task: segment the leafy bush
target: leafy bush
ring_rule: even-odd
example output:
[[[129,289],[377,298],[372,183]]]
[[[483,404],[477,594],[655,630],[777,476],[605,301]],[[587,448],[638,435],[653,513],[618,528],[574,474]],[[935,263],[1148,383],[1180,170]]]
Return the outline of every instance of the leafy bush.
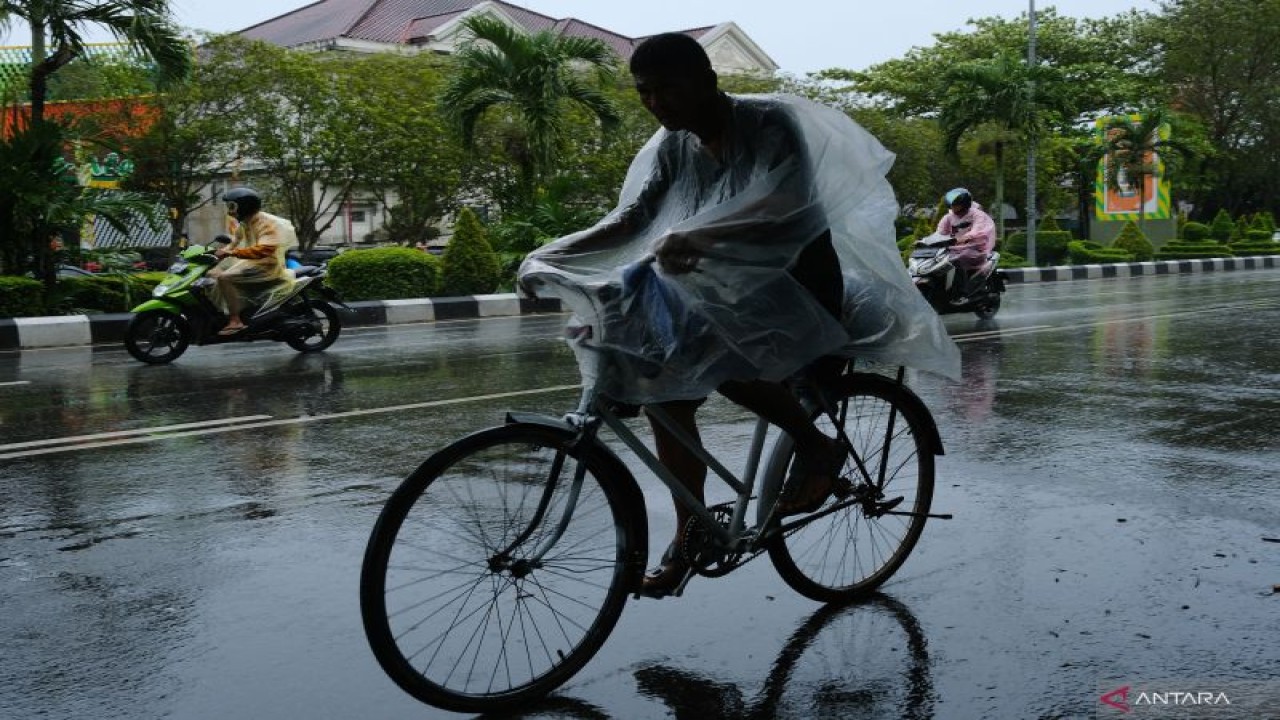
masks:
[[[1073,240],[1069,231],[1056,230],[1044,231],[1037,230],[1036,237],[1036,255],[1037,263],[1041,265],[1060,265],[1067,259],[1067,245]],[[1027,255],[1027,238],[1025,232],[1016,232],[1008,235],[1001,247],[1001,251],[1023,257]]]
[[[1037,224],[1037,237],[1042,232],[1058,232],[1062,230],[1053,215],[1048,215],[1040,220]]]
[[[1156,260],[1176,260],[1232,257],[1233,253],[1231,249],[1224,245],[1211,240],[1192,241],[1182,240],[1173,240],[1163,246],[1155,255]]]
[[[43,286],[39,281],[29,278],[13,276],[0,276],[0,317],[31,317],[40,316],[45,314],[43,295]]]
[[[1244,241],[1248,241],[1259,242],[1263,241],[1270,242],[1272,239],[1273,231],[1262,229],[1250,229],[1245,234]]]
[[[1193,241],[1204,240],[1210,238],[1211,229],[1208,225],[1193,221],[1185,223],[1181,236],[1184,240]]]
[[[327,284],[334,288],[344,299],[352,301],[421,298],[438,294],[441,272],[441,262],[437,257],[413,248],[395,247],[385,247],[347,251],[335,257],[328,264]]]
[[[1256,231],[1260,230],[1272,234],[1276,231],[1276,226],[1273,214],[1267,211],[1256,213],[1249,228]]]
[[[1133,220],[1127,222],[1113,242],[1112,247],[1123,250],[1131,254],[1136,261],[1150,261],[1154,255],[1155,250],[1152,244]]]
[[[500,260],[487,239],[485,231],[479,220],[471,209],[464,207],[459,214],[453,235],[443,255],[442,270],[443,277],[442,290],[445,295],[456,296],[493,293],[497,288],[501,278]]]
[[[1270,239],[1270,233],[1265,239],[1254,239],[1250,238],[1230,245],[1230,251],[1237,256],[1266,255],[1280,254],[1280,243]],[[1253,230],[1248,234],[1253,235],[1262,231]]]
[[[60,309],[71,313],[114,313],[127,312],[148,297],[153,289],[166,275],[162,272],[142,273],[114,273],[87,277],[77,276],[60,278],[58,283],[61,290]]]
[[[1072,264],[1101,264],[1125,262],[1132,262],[1134,259],[1133,255],[1124,249],[1112,247],[1105,247],[1097,243],[1089,241],[1071,241],[1066,247]]]
[[[1214,218],[1210,226],[1210,235],[1213,239],[1224,243],[1229,241],[1234,230],[1234,223],[1229,213],[1224,209],[1220,209]]]

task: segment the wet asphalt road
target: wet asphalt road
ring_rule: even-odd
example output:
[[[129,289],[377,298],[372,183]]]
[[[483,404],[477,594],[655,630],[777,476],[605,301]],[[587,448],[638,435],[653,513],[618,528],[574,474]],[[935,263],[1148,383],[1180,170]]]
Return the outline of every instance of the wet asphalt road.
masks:
[[[946,318],[964,353],[964,383],[920,375],[908,379],[935,413],[948,453],[940,459],[934,509],[956,519],[930,523],[911,558],[878,599],[843,609],[824,609],[788,590],[763,558],[722,579],[695,579],[682,599],[631,601],[604,649],[552,702],[527,718],[1093,718],[1103,691],[1158,679],[1189,688],[1280,678],[1280,542],[1280,442],[1280,272],[1248,272],[1013,286],[993,326],[977,326],[971,315]],[[504,408],[561,412],[574,404],[575,365],[558,338],[564,317],[545,316],[350,330],[328,354],[301,357],[280,344],[193,349],[173,366],[143,367],[114,347],[0,354],[0,719],[451,718],[406,696],[382,674],[363,640],[356,587],[364,542],[385,495],[433,449],[469,431],[497,422]],[[710,448],[739,458],[751,430],[745,413],[719,399],[702,410]],[[643,474],[654,539],[671,532],[670,502]]]

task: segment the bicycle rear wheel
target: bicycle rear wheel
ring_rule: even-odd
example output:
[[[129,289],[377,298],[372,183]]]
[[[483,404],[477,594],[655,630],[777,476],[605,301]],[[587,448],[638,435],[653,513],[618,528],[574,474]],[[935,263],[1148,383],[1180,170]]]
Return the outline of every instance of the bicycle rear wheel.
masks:
[[[931,502],[934,483],[934,459],[930,419],[910,394],[884,377],[863,374],[842,377],[838,393],[836,420],[850,440],[859,462],[850,456],[841,474],[853,484],[852,493],[836,502],[837,511],[819,510],[816,519],[781,534],[769,547],[769,556],[783,580],[798,592],[819,602],[846,601],[873,591],[895,573],[910,554],[924,527]],[[825,434],[836,435],[831,418],[821,414],[815,422]],[[778,468],[785,471],[794,457],[793,447],[781,446],[787,460]],[[776,530],[780,524],[775,518],[770,528]]]
[[[368,543],[361,578],[361,606],[366,635],[381,666],[400,687],[426,703],[458,712],[486,712],[505,709],[541,697],[567,680],[593,656],[611,631],[624,605],[629,583],[625,563],[632,540],[631,514],[621,482],[589,444],[574,444],[573,434],[539,426],[513,425],[489,429],[460,440],[431,457],[396,490],[381,513]]]

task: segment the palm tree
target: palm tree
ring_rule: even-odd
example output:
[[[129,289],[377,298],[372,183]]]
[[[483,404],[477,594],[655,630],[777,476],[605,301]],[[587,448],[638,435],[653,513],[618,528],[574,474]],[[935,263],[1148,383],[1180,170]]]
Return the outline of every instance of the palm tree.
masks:
[[[993,211],[1000,238],[1004,237],[1003,207],[1004,203],[1004,157],[1007,144],[1036,134],[1053,117],[1071,117],[1076,113],[1064,90],[1064,77],[1055,67],[1040,65],[1030,67],[1019,57],[1010,53],[1003,53],[991,59],[962,63],[949,70],[943,77],[945,87],[940,114],[944,151],[953,157],[957,154],[960,140],[968,133],[982,128],[991,130],[994,149],[996,194]],[[1030,88],[1034,82],[1034,97]]]
[[[1171,150],[1185,157],[1190,156],[1192,151],[1187,146],[1164,136],[1170,117],[1169,113],[1161,108],[1151,108],[1131,116],[1115,116],[1108,119],[1103,125],[1100,143],[1086,157],[1095,163],[1100,159],[1105,161],[1105,176],[1110,187],[1118,190],[1122,188],[1122,179],[1127,182],[1136,182],[1139,192],[1139,228],[1145,230],[1147,179],[1160,173],[1159,153]]]
[[[456,52],[457,71],[441,95],[442,109],[461,132],[465,145],[473,147],[477,124],[490,109],[503,107],[524,130],[523,152],[516,153],[524,201],[532,200],[537,185],[552,173],[557,155],[565,139],[565,113],[567,104],[578,104],[595,116],[606,133],[618,125],[621,115],[612,101],[583,77],[582,68],[594,70],[599,81],[611,81],[615,75],[617,58],[610,48],[598,39],[560,36],[544,31],[529,35],[495,18],[475,15],[462,22],[473,38]]]
[[[51,75],[85,53],[84,29],[89,26],[103,26],[118,39],[128,43],[155,63],[158,80],[162,83],[185,77],[191,65],[190,47],[171,20],[167,0],[0,0],[0,29],[7,33],[16,21],[23,21],[29,26],[31,35],[31,68],[29,84],[32,122],[39,123],[43,118],[48,79]]]

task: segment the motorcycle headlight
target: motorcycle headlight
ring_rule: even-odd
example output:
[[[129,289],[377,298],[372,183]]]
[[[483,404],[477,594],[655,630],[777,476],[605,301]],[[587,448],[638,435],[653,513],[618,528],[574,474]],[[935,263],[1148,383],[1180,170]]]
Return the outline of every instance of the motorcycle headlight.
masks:
[[[162,283],[155,286],[152,293],[154,297],[161,297],[169,291],[169,287],[166,283]]]
[[[184,260],[177,260],[169,267],[169,272],[173,274],[179,274],[185,272],[188,267],[188,262]]]

